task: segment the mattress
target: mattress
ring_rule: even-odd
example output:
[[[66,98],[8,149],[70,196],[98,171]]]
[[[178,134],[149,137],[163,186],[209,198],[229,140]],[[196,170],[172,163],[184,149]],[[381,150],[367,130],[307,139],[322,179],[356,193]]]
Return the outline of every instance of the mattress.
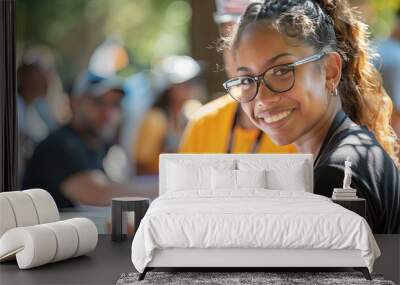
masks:
[[[359,250],[366,265],[371,273],[374,261],[381,254],[367,222],[360,216],[334,203],[328,198],[307,192],[258,189],[249,189],[237,191],[227,191],[210,192],[202,191],[190,191],[168,192],[154,200],[142,221],[132,242],[132,261],[136,269],[141,273],[153,258],[155,250],[160,249],[180,248],[203,249],[234,248],[257,249],[308,249]]]

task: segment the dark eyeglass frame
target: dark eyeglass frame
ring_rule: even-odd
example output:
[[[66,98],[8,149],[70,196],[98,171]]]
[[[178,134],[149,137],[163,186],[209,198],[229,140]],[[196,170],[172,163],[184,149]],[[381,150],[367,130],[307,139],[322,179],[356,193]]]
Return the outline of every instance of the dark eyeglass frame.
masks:
[[[318,53],[304,58],[303,58],[292,63],[286,64],[281,64],[274,66],[270,67],[262,73],[258,75],[254,76],[238,76],[230,79],[223,83],[224,88],[235,101],[242,103],[246,103],[250,102],[256,98],[258,94],[261,80],[267,88],[273,92],[277,93],[281,93],[286,92],[293,88],[295,81],[295,67],[305,64],[317,61],[323,57],[329,52],[322,51]],[[269,85],[265,80],[264,77],[267,72],[275,68],[280,66],[289,68],[293,74],[293,81],[290,87],[285,90],[276,90]],[[229,91],[232,87],[238,86],[233,83],[240,81],[244,78],[248,78],[254,80],[256,83],[256,91],[254,95],[251,99],[244,101],[236,99]]]

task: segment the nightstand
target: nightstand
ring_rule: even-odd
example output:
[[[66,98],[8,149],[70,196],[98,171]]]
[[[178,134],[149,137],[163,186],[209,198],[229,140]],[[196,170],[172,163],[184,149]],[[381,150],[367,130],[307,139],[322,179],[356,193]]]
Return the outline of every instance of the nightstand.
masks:
[[[135,211],[135,231],[138,229],[139,225],[147,210],[149,206],[150,202],[150,198],[136,197],[120,197],[118,198],[112,198],[112,241],[122,241],[127,237],[122,232],[123,224],[122,226],[123,218],[123,212],[130,211]]]
[[[356,213],[364,218],[366,218],[366,200],[362,198],[358,198],[349,200],[341,199],[334,199],[330,198],[333,202],[338,204],[347,209],[352,211]]]

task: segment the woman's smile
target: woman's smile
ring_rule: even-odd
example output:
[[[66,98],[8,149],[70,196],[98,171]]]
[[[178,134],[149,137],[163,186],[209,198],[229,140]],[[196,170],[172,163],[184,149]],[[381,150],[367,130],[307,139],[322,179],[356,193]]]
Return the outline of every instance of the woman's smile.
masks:
[[[273,129],[278,129],[280,128],[288,122],[294,110],[294,108],[289,108],[287,109],[274,111],[274,110],[259,112],[256,116],[257,122],[263,127],[267,127]]]

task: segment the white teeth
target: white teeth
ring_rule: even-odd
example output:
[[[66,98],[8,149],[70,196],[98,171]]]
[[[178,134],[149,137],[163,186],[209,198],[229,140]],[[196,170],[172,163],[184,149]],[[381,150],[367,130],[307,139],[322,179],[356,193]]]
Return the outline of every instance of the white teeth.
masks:
[[[276,114],[272,116],[265,117],[263,118],[266,123],[273,123],[283,119],[289,116],[292,111],[293,110],[290,110],[286,111]]]

